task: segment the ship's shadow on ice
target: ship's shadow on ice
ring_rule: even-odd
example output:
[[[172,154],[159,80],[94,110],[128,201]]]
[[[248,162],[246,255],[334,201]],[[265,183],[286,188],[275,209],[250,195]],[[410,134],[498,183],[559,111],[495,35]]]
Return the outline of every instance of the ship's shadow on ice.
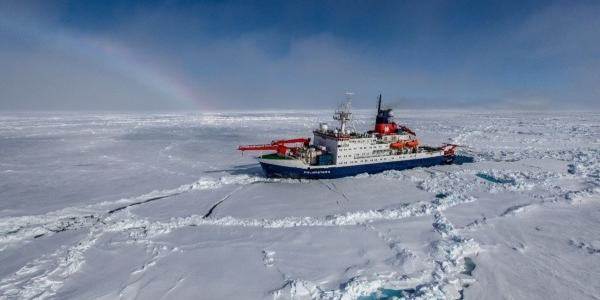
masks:
[[[474,157],[462,155],[455,155],[452,164],[461,165],[467,163],[471,163],[475,162]]]

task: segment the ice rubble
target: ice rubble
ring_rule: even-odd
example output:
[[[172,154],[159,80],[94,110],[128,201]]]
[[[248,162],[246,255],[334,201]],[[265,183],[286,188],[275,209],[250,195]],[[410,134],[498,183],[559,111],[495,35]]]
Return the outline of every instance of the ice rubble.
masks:
[[[278,136],[303,135],[314,123],[329,116],[321,113],[232,113],[189,115],[64,115],[0,118],[0,148],[6,155],[0,159],[0,178],[4,184],[0,196],[4,201],[0,209],[0,261],[17,261],[0,268],[0,298],[133,298],[146,294],[185,298],[197,297],[198,283],[213,277],[217,280],[203,286],[206,298],[266,298],[375,299],[379,298],[436,299],[522,297],[562,298],[569,292],[577,298],[591,298],[600,292],[600,287],[589,280],[598,276],[598,215],[600,199],[600,156],[599,115],[590,114],[544,114],[444,112],[419,112],[419,118],[402,118],[419,132],[426,143],[456,142],[465,145],[461,152],[474,158],[474,163],[360,176],[325,182],[263,179],[251,158],[235,154],[236,143],[253,143],[273,139],[273,126],[281,129]],[[83,284],[100,280],[93,275],[102,265],[96,256],[105,251],[116,260],[108,266],[124,274],[101,285]],[[219,277],[213,263],[243,278],[257,277],[252,286],[234,276]],[[370,127],[370,112],[358,112],[357,127]],[[134,259],[128,252],[140,248],[147,257]],[[242,200],[250,193],[261,207],[248,209],[253,202]],[[19,251],[40,244],[48,252]],[[542,286],[546,280],[554,283],[547,291],[528,288]],[[216,251],[230,253],[234,256],[216,261]],[[257,260],[240,266],[230,262],[244,259]],[[160,209],[167,218],[157,218],[151,211]],[[296,186],[307,192],[285,194]],[[326,251],[330,256],[316,255],[310,251]],[[45,152],[23,146],[39,145]],[[198,250],[215,258],[194,255]],[[340,240],[341,236],[352,237],[350,243]],[[128,180],[121,185],[111,177]],[[308,242],[295,242],[299,234]],[[562,268],[543,272],[552,265]],[[585,265],[590,272],[579,272]],[[264,188],[276,184],[278,189]],[[386,190],[369,190],[375,186]]]

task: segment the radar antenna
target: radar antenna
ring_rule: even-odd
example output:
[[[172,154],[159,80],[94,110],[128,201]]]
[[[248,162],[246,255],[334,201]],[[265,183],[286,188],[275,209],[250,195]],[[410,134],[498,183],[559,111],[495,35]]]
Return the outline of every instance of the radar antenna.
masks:
[[[355,94],[351,92],[347,92],[345,93],[346,97],[346,101],[341,104],[335,112],[333,118],[335,120],[339,121],[340,123],[340,133],[342,134],[346,134],[349,132],[346,130],[346,126],[351,120],[351,104],[352,96]]]

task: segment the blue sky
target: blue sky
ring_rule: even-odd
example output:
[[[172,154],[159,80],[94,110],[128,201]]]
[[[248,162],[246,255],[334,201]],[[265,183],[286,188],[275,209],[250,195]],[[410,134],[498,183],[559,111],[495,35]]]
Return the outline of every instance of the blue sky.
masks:
[[[557,109],[597,109],[600,105],[600,6],[597,1],[215,1],[0,1],[0,110],[138,110],[293,109],[330,108],[338,103],[346,91],[354,91],[356,107],[372,107],[379,92],[395,106],[410,108]]]

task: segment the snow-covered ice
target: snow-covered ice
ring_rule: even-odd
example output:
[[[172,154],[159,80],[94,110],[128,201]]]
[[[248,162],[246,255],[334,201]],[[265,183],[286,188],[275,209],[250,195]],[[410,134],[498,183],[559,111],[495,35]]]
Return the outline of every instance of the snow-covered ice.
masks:
[[[448,299],[599,299],[600,290],[600,113],[519,112],[397,111],[397,118],[417,132],[424,144],[456,143],[464,146],[459,151],[465,163],[321,181],[264,178],[252,156],[235,151],[238,144],[260,143],[280,138],[307,136],[318,121],[330,121],[330,112],[300,112],[164,114],[5,114],[0,116],[0,299],[116,299]],[[354,126],[361,131],[371,127],[372,111],[358,111]]]

